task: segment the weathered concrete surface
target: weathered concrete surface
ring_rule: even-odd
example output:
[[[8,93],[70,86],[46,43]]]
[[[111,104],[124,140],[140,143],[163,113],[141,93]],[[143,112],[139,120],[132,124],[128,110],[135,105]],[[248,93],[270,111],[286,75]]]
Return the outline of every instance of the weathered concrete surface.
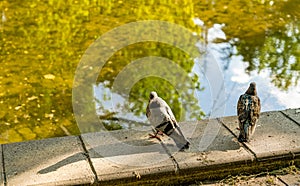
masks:
[[[300,184],[300,173],[296,174],[291,174],[280,176],[279,177],[281,180],[289,186],[299,186]]]
[[[3,170],[4,172],[3,168],[3,164],[2,151],[2,144],[0,147],[0,166],[1,164],[0,172],[1,176],[0,174],[0,185],[3,186],[4,184],[4,177]]]
[[[298,109],[289,109],[281,111],[283,114],[290,118],[296,123],[300,126],[300,108]]]
[[[222,186],[226,185],[245,186],[286,186],[282,181],[275,176],[271,175],[267,175],[269,176],[258,177],[254,176],[249,178],[245,177],[234,177],[230,179],[226,180],[224,180],[220,183],[202,184],[205,186]]]
[[[179,152],[173,141],[167,136],[162,136],[162,143],[156,139],[149,139],[148,134],[152,129],[120,130],[122,131],[102,132],[84,134],[78,137],[74,136],[3,145],[4,162],[0,162],[5,170],[4,177],[0,177],[2,185],[67,185],[97,183],[101,185],[106,184],[147,185],[185,184],[197,181],[213,179],[243,173],[259,172],[261,169],[265,171],[294,163],[299,165],[300,159],[300,127],[297,123],[299,117],[295,109],[281,112],[268,112],[262,114],[256,131],[250,143],[239,143],[236,138],[239,132],[237,128],[237,117],[230,117],[192,122],[186,122],[180,123],[182,131],[191,142],[191,148],[185,152]],[[287,183],[293,183],[298,177],[283,177],[279,177]],[[5,177],[7,182],[3,183]]]
[[[206,165],[210,162],[209,164],[215,164],[226,163],[234,161],[241,161],[250,160],[250,161],[254,160],[254,156],[250,153],[246,151],[240,143],[235,139],[233,135],[222,126],[216,119],[211,119],[213,120],[208,120],[200,121],[196,123],[194,122],[186,123],[182,123],[182,129],[184,133],[188,133],[188,129],[192,127],[190,126],[196,125],[196,129],[193,134],[189,139],[192,145],[190,149],[186,152],[179,152],[174,154],[175,159],[179,162],[181,168],[185,167],[188,160],[191,156],[190,155],[194,154],[198,157],[192,160],[193,162],[195,159],[196,166],[199,166],[199,163]],[[204,145],[202,138],[204,137],[204,133],[206,128],[212,129],[216,130],[215,136],[212,139],[212,141],[208,141],[206,145]],[[213,156],[210,155],[213,154]]]
[[[197,126],[193,136],[190,140],[192,145],[189,151],[185,152],[179,152],[174,154],[174,156],[179,165],[181,172],[178,173],[184,177],[186,182],[188,180],[192,181],[197,175],[197,179],[213,178],[216,177],[216,178],[228,175],[228,171],[226,174],[226,169],[231,172],[237,166],[245,165],[250,162],[254,161],[254,156],[244,148],[230,132],[225,128],[215,119],[211,120],[207,120],[197,123]],[[212,129],[217,131],[216,135],[211,142],[211,144],[209,140],[207,145],[201,144],[202,139],[205,135],[204,133],[206,128]],[[188,123],[182,126],[183,131],[188,134],[188,129],[191,125],[195,125],[195,121],[194,123]],[[207,147],[204,149],[203,147]],[[188,176],[193,175],[195,176]]]
[[[45,140],[35,141],[31,141],[20,143],[16,143],[4,145],[4,155],[6,175],[8,185],[65,185],[77,183],[77,184],[84,183],[92,183],[94,178],[86,158],[83,154],[81,144],[78,137],[71,137],[54,138]]]
[[[252,185],[252,186],[267,185],[282,186],[286,186],[285,184],[281,182],[282,181],[277,178],[278,177],[272,176],[267,176],[263,177],[255,177],[250,179],[246,181],[243,181],[241,180],[237,183],[235,185],[243,186],[247,186]]]
[[[81,135],[84,141],[94,167],[97,173],[97,177],[100,182],[118,179],[121,178],[131,180],[138,180],[142,178],[146,175],[162,174],[165,172],[175,172],[176,166],[162,145],[155,139],[149,140],[148,133],[152,131],[144,131],[125,130],[121,131],[92,133]]]
[[[271,157],[279,155],[286,155],[294,153],[300,153],[300,126],[299,126],[279,112],[265,112],[267,113],[262,113],[260,118],[255,132],[250,142],[245,144],[255,153],[258,159],[267,157]],[[236,136],[238,136],[239,132],[237,128],[238,124],[237,123],[237,117],[226,117],[221,119],[228,128],[233,131]]]
[[[182,131],[191,142],[191,149],[185,152],[179,152],[173,140],[166,136],[162,137],[162,143],[155,139],[149,140],[148,135],[149,131],[135,131],[131,130],[86,134],[82,135],[83,139],[88,150],[100,183],[107,183],[109,180],[111,184],[124,183],[128,184],[129,181],[137,181],[138,184],[158,184],[173,183],[180,184],[178,177],[184,177],[183,181],[187,181],[187,179],[193,179],[193,174],[197,173],[197,177],[202,176],[202,178],[212,177],[212,172],[220,173],[216,171],[216,166],[220,167],[223,172],[229,164],[235,164],[239,167],[241,163],[251,162],[254,160],[254,156],[243,148],[241,144],[237,142],[233,135],[215,119],[195,122],[188,122],[180,123]],[[121,178],[127,180],[124,182],[117,180]],[[157,180],[157,174],[161,179]],[[190,177],[186,178],[189,173]],[[148,180],[145,182],[142,180]]]

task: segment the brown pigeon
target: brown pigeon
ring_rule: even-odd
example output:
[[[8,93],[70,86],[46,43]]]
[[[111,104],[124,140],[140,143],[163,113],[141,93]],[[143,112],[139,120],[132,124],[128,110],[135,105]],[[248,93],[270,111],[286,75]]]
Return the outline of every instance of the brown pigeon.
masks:
[[[151,124],[155,127],[156,133],[153,137],[158,138],[157,135],[160,131],[161,132],[167,135],[173,139],[176,144],[177,147],[182,151],[189,148],[189,141],[186,139],[181,131],[173,113],[169,106],[162,98],[158,97],[157,93],[153,91],[150,94],[149,98],[149,102],[147,106],[146,113],[146,115]]]
[[[241,142],[249,142],[250,140],[250,136],[252,136],[255,130],[257,121],[258,121],[260,114],[261,107],[259,98],[257,95],[256,84],[255,82],[251,82],[249,87],[245,93],[245,94],[241,95],[239,98],[237,105],[237,111],[239,123],[240,133],[238,139]]]

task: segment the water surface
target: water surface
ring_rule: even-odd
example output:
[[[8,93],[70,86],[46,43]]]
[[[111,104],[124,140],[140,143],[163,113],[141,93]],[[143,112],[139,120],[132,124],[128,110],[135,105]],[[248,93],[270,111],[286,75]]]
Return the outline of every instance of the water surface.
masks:
[[[300,49],[299,16],[299,4],[297,0],[256,0],[245,2],[234,0],[207,1],[183,0],[155,0],[146,2],[134,1],[105,1],[101,0],[85,1],[68,0],[64,1],[5,1],[0,2],[1,19],[0,24],[0,124],[0,142],[5,143],[36,139],[78,134],[79,130],[74,116],[72,101],[72,88],[81,83],[73,81],[77,67],[86,50],[99,37],[110,30],[124,24],[141,20],[160,20],[180,25],[191,31],[195,41],[188,45],[199,51],[199,57],[193,58],[176,47],[156,42],[144,42],[133,44],[115,52],[99,73],[97,81],[92,85],[97,99],[93,105],[87,104],[84,108],[89,113],[83,117],[88,124],[86,132],[99,130],[99,122],[94,119],[95,107],[109,130],[131,126],[111,119],[121,117],[129,120],[146,122],[144,114],[149,92],[154,89],[170,104],[178,120],[195,120],[215,116],[235,115],[236,103],[239,95],[244,92],[251,81],[257,82],[258,93],[261,98],[263,111],[300,107],[299,73],[300,69],[299,54]],[[161,57],[172,61],[185,71],[189,80],[176,85],[162,78],[156,77],[145,78],[135,84],[127,95],[117,92],[112,97],[110,92],[115,79],[122,69],[137,60],[149,56]],[[211,85],[205,72],[205,65],[209,66],[212,59],[217,63],[224,81],[223,93],[218,96],[223,101],[216,101],[211,90]],[[119,115],[113,112],[110,97],[117,101],[128,100],[125,108],[114,106]],[[100,96],[107,92],[106,97]],[[140,34],[146,34],[140,29]],[[116,44],[111,40],[111,46]]]

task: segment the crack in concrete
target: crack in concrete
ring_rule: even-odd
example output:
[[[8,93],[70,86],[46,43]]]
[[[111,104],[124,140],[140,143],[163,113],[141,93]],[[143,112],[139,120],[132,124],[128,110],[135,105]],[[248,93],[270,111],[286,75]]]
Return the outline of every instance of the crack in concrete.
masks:
[[[175,158],[163,142],[161,139],[160,142],[162,146],[166,152],[169,156],[169,157],[172,161],[174,165],[175,170],[175,174],[176,173],[180,170],[179,165]]]
[[[2,143],[1,146],[1,151],[2,155],[1,153],[2,157],[2,170],[3,182],[4,186],[8,185],[7,184],[6,172],[5,168],[4,155],[4,149]]]
[[[244,148],[254,156],[255,160],[258,160],[258,158],[254,151],[249,148],[247,144],[244,143],[246,142],[238,142],[241,143],[244,147]],[[231,129],[230,131],[230,128],[226,126],[226,124],[222,121],[219,119],[221,118],[217,118],[217,121],[226,129],[237,139],[238,139],[238,135],[237,137]]]
[[[95,178],[94,183],[99,183],[99,179],[97,175],[97,173],[90,158],[89,153],[86,147],[81,135],[78,136],[78,137],[81,143],[81,145],[84,151],[83,155],[84,153],[84,155],[87,159],[90,167],[93,173]]]
[[[286,186],[289,186],[285,181],[276,175],[277,179],[281,182]]]
[[[299,124],[297,121],[292,118],[287,114],[282,111],[278,111],[281,113],[287,118],[295,123],[299,126],[300,126],[300,122]]]
[[[180,170],[179,165],[175,158],[172,154],[167,147],[160,138],[156,138],[160,143],[168,155],[169,157],[172,161],[174,165],[175,169],[175,173],[176,173]],[[152,128],[152,131],[155,133],[156,132],[154,128]]]

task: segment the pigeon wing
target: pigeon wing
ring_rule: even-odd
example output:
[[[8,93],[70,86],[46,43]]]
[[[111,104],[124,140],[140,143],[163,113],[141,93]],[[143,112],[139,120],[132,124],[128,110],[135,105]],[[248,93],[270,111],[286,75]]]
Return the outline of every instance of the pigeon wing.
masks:
[[[245,95],[246,94],[242,95],[239,98],[237,105],[237,112],[238,118],[241,123],[245,122],[248,117],[248,113],[246,107],[246,100],[247,102],[246,98],[247,99]]]
[[[261,107],[260,100],[258,96],[251,96],[251,111],[250,118],[251,122],[250,123],[251,125],[255,125],[259,118],[260,114]]]
[[[149,120],[150,114],[151,116],[150,106],[150,102],[149,100],[146,110],[146,115]]]
[[[160,124],[168,120],[168,116],[164,106],[164,102],[161,98],[157,97],[153,99],[149,101],[149,103],[146,110],[146,114],[151,124],[155,126]]]

